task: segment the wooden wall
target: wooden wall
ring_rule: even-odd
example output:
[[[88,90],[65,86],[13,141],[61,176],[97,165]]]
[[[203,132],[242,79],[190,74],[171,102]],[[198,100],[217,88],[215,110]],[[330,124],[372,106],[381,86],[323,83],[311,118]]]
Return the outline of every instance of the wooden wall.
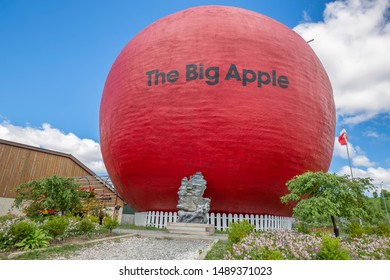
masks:
[[[0,197],[14,198],[16,194],[15,189],[19,184],[56,175],[60,177],[90,176],[95,174],[82,166],[69,155],[42,149],[7,141],[0,140]]]
[[[91,191],[92,188],[95,194],[96,198],[100,200],[100,201],[104,207],[114,207],[119,204],[123,209],[123,201],[119,198],[115,192],[106,187],[110,183],[106,183],[104,179],[100,177],[89,176],[87,177],[76,177],[75,182],[80,185],[80,188],[87,191]]]

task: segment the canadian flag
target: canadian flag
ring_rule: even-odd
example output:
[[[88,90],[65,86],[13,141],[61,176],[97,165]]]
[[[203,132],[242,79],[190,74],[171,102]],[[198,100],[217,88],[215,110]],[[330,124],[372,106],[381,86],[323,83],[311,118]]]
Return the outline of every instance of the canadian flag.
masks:
[[[348,137],[347,133],[345,129],[342,129],[338,138],[339,143],[342,145],[347,145]]]

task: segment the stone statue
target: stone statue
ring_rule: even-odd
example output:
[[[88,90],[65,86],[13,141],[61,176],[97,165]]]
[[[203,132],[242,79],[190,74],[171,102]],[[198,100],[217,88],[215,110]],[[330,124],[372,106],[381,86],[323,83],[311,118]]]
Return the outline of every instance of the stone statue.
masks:
[[[207,224],[208,222],[207,214],[210,209],[210,199],[202,197],[204,192],[206,188],[206,181],[201,173],[197,171],[195,175],[191,176],[189,180],[185,177],[181,180],[181,185],[178,192],[179,199],[177,207],[179,216],[177,222]]]

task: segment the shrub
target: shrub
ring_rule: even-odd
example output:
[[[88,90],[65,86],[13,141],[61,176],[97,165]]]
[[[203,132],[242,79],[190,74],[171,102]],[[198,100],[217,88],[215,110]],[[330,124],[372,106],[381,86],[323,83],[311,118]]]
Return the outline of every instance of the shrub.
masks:
[[[309,228],[307,226],[304,222],[301,221],[296,224],[296,228],[297,232],[302,233],[309,234],[310,232]]]
[[[68,227],[69,223],[68,219],[64,216],[51,216],[42,227],[48,234],[54,238],[56,238],[63,235]]]
[[[228,239],[230,243],[231,244],[235,244],[240,242],[247,236],[252,232],[254,231],[254,226],[249,223],[249,222],[245,220],[237,223],[234,223],[227,228]]]
[[[119,223],[117,219],[115,218],[110,217],[112,216],[106,216],[103,220],[103,227],[108,230],[110,231],[110,234],[114,228],[118,227]]]
[[[11,242],[10,241],[8,234],[8,229],[0,227],[0,251],[2,251],[8,248],[9,247]]]
[[[285,260],[285,259],[282,254],[279,250],[263,248],[259,248],[258,250],[253,250],[248,254],[250,255],[252,260]]]
[[[304,234],[292,231],[285,231],[279,230],[277,231],[268,231],[257,233],[251,233],[238,244],[233,244],[230,249],[228,247],[224,259],[242,260],[253,259],[279,259],[280,255],[285,259],[294,260],[334,259],[350,259],[350,258],[362,260],[383,260],[390,259],[390,238],[373,235],[372,236],[364,235],[360,238],[351,238],[344,240],[337,239],[326,236],[321,238],[313,235]]]
[[[350,236],[350,237],[354,238],[358,237],[358,238],[362,237],[362,235],[366,233],[366,231],[359,223],[355,222],[351,222],[347,227],[346,231]]]
[[[390,237],[390,225],[389,225],[385,223],[381,223],[377,226],[372,228],[373,233],[377,235],[382,236]]]
[[[33,201],[29,204],[26,203],[25,209],[24,207],[23,211],[27,217],[31,218],[36,217],[36,218],[44,216],[43,215],[41,212],[42,206],[40,203]]]
[[[10,230],[13,225],[20,222],[19,218],[8,219],[10,218],[5,218],[0,221],[0,252],[8,250],[12,248],[15,243],[14,236],[11,235]]]
[[[325,228],[312,228],[309,230],[311,235],[321,238],[322,236],[331,234],[333,233],[333,229]]]
[[[95,231],[95,224],[90,220],[86,218],[84,219],[82,219],[77,225],[77,229],[79,233],[79,234],[83,234],[92,235]]]
[[[74,236],[80,235],[78,227],[78,225],[81,220],[81,218],[77,217],[67,217],[68,223],[69,223],[68,226],[63,234],[64,239],[65,238],[68,238]]]
[[[34,223],[26,221],[20,221],[11,225],[8,233],[11,238],[12,238],[12,243],[15,244],[22,241],[22,240],[26,238],[34,232],[37,226]]]
[[[100,223],[99,222],[99,218],[97,216],[91,215],[93,216],[88,216],[88,219],[92,222],[96,224]]]
[[[351,257],[347,250],[342,248],[341,247],[339,238],[333,238],[326,235],[322,237],[322,242],[320,250],[317,255],[317,259],[320,260],[347,260],[351,259]]]
[[[37,227],[34,227],[33,231],[21,241],[15,244],[16,247],[20,247],[24,250],[41,248],[42,247],[46,247],[49,245],[49,241],[51,238],[44,233],[43,230]]]
[[[100,232],[101,228],[99,225],[91,221],[88,217],[84,218],[76,217],[67,217],[69,223],[62,237],[67,238],[73,236],[86,235],[91,236],[95,234]]]
[[[12,220],[16,218],[16,216],[11,214],[7,214],[9,215],[1,216],[0,217],[0,223],[7,221]]]
[[[32,181],[19,185],[16,189],[17,195],[13,204],[17,207],[22,207],[29,217],[36,217],[49,214],[49,213],[59,212],[63,215],[67,213],[69,214],[79,212],[82,206],[81,200],[85,196],[85,192],[80,190],[78,184],[76,184],[73,178],[63,178],[55,176],[50,177],[36,181]]]
[[[283,260],[285,259],[282,254],[279,250],[266,250],[268,251],[264,252],[264,258],[262,259],[267,260]]]

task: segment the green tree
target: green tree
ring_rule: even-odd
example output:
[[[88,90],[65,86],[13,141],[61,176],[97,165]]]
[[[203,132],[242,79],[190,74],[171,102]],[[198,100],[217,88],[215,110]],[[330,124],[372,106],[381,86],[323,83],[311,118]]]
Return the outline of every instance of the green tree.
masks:
[[[293,216],[303,221],[314,220],[318,219],[324,216],[330,217],[332,221],[336,238],[339,234],[335,221],[335,217],[352,218],[367,218],[368,202],[364,192],[374,189],[370,178],[357,178],[350,180],[348,176],[339,176],[334,174],[319,172],[310,172],[310,171],[294,177],[286,183],[290,193],[281,197],[281,201],[286,204],[290,202],[295,202],[297,203],[293,210]]]
[[[383,189],[382,191],[381,189],[381,196],[384,197],[390,197],[390,192],[387,190]]]
[[[65,178],[54,176],[49,178],[45,178],[37,181],[33,181],[19,185],[16,190],[17,194],[14,205],[19,208],[23,208],[28,216],[35,217],[42,215],[42,212],[60,212],[62,215],[79,212],[82,206],[81,199],[87,196],[88,193],[79,189],[79,185],[75,183],[73,178]]]

